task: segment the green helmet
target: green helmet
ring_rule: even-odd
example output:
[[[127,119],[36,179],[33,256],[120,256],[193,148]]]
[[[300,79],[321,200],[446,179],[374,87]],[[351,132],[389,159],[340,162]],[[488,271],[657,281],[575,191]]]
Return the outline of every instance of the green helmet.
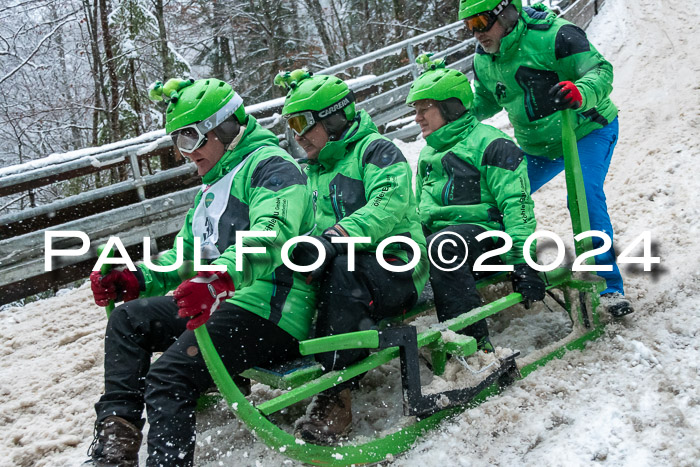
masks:
[[[313,76],[308,70],[299,69],[292,72],[281,72],[275,78],[275,84],[288,89],[281,115],[286,116],[305,111],[311,111],[318,114],[318,118],[323,119],[342,109],[348,121],[352,121],[355,117],[354,95],[345,82],[336,76],[320,75]]]
[[[432,54],[422,54],[417,57],[416,62],[424,67],[425,71],[412,83],[405,103],[409,105],[417,101],[425,99],[432,99],[438,101],[444,101],[451,98],[457,98],[467,110],[470,108],[473,101],[473,94],[470,83],[466,75],[459,71],[445,67],[445,63],[442,59],[433,61],[429,59]]]
[[[519,14],[522,12],[522,0],[460,0],[459,7],[459,19],[462,20],[477,14],[488,11],[492,11],[497,15],[506,7],[511,4],[515,6]]]
[[[221,80],[210,78],[195,81],[191,79],[187,80],[173,79],[168,80],[164,85],[160,82],[153,83],[149,89],[149,97],[155,101],[166,99],[169,103],[166,113],[166,132],[171,133],[178,129],[210,118],[216,115],[207,126],[208,131],[215,128],[233,114],[240,123],[244,123],[246,118],[245,111],[242,100],[229,84]]]

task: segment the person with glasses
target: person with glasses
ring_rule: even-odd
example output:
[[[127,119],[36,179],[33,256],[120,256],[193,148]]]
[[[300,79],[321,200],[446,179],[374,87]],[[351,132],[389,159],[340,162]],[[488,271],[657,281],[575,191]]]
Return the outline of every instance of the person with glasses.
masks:
[[[156,268],[138,264],[136,270],[115,269],[105,275],[93,271],[90,277],[96,304],[104,307],[110,300],[125,301],[110,314],[105,337],[105,392],[95,407],[97,415],[90,463],[99,466],[137,466],[144,422],[142,415],[145,404],[149,425],[147,466],[193,466],[195,443],[195,410],[199,396],[214,385],[203,359],[193,331],[204,324],[231,375],[236,375],[249,368],[299,358],[298,342],[307,338],[315,306],[315,292],[301,274],[293,272],[282,264],[281,246],[289,239],[310,231],[314,225],[311,199],[306,189],[306,177],[295,160],[279,147],[277,137],[245,112],[242,99],[226,82],[215,79],[171,80],[151,88],[151,97],[168,101],[165,130],[172,137],[176,151],[193,161],[203,182],[172,248],[152,260]],[[237,241],[237,233],[256,230],[272,236],[245,237]],[[234,376],[243,389],[251,384],[244,377]],[[237,249],[264,247],[264,252],[250,252]],[[181,264],[177,269],[165,271],[161,268]],[[197,272],[199,262],[210,270]],[[152,363],[153,352],[164,352]]]
[[[575,113],[574,124],[592,230],[603,231],[613,240],[613,227],[607,209],[604,183],[618,137],[617,109],[609,96],[612,89],[613,67],[589,41],[584,31],[573,24],[560,18],[542,4],[524,7],[521,0],[460,0],[459,16],[478,42],[473,62],[475,95],[471,113],[481,121],[505,109],[513,126],[517,141],[526,153],[531,190],[535,192],[564,169],[561,110],[570,109]],[[615,252],[612,245],[607,251],[595,256],[595,263],[607,269],[597,273],[607,281],[607,287],[602,293],[601,302],[612,316],[621,317],[633,311],[630,301],[624,297],[623,280],[616,262]],[[603,246],[603,239],[593,236],[593,247]]]
[[[430,276],[439,321],[447,321],[482,305],[475,281],[494,273],[489,267],[508,265],[514,291],[522,294],[524,304],[544,299],[545,285],[536,272],[524,260],[524,247],[526,240],[535,230],[534,203],[531,198],[526,162],[522,150],[503,132],[491,126],[480,123],[469,111],[474,99],[468,78],[457,70],[446,68],[444,60],[430,60],[428,53],[416,58],[425,70],[411,85],[405,102],[416,110],[415,119],[427,144],[419,156],[416,183],[416,192],[422,224],[426,232],[431,257]],[[465,328],[461,333],[475,337],[479,351],[494,352],[485,319]],[[506,232],[513,244],[505,252],[486,260],[483,268],[475,267],[475,262],[486,253],[505,246],[504,239],[489,235],[479,236],[492,231]],[[533,241],[529,253],[534,260],[535,245]]]
[[[293,255],[299,265],[319,265],[308,276],[308,281],[319,285],[315,338],[370,329],[381,319],[401,315],[413,307],[427,280],[428,268],[424,237],[419,223],[409,164],[397,146],[381,135],[365,110],[356,112],[353,93],[344,81],[334,76],[314,75],[304,70],[279,73],[274,82],[288,90],[282,112],[296,140],[307,154],[308,187],[313,196],[316,228],[312,234],[320,248],[310,243],[298,243]],[[352,420],[350,387],[357,385],[355,378],[316,396],[305,416],[296,423],[295,434],[307,441],[319,444],[334,444],[350,430]],[[342,369],[368,355],[367,350],[346,350],[317,354],[317,359],[327,371]],[[377,258],[377,247],[385,240],[389,242]],[[402,239],[411,240],[415,248]]]

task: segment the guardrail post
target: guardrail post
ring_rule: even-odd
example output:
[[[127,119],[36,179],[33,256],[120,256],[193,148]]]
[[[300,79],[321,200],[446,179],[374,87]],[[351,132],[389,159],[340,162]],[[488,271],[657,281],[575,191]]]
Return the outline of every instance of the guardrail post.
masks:
[[[136,153],[132,151],[129,155],[130,164],[132,169],[132,172],[136,187],[138,196],[141,201],[146,199],[144,188],[145,183],[140,171],[138,163],[138,159]]]
[[[409,44],[406,48],[409,61],[410,64],[412,65],[411,70],[414,80],[418,78],[419,76],[418,67],[416,63],[415,62],[415,54],[413,44]]]

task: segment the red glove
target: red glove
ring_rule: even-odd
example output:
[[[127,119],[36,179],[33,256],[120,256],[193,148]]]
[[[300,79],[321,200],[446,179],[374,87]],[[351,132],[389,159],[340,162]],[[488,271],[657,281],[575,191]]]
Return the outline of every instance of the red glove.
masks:
[[[136,275],[128,269],[114,269],[104,276],[98,271],[93,271],[90,275],[91,286],[95,302],[99,306],[107,306],[111,300],[119,301],[122,300],[126,302],[136,299],[140,293],[140,285]]]
[[[550,98],[552,97],[554,105],[557,110],[572,109],[578,109],[582,104],[582,95],[574,83],[570,81],[563,81],[553,86],[549,91]]]
[[[181,318],[192,317],[187,323],[188,330],[193,330],[206,323],[212,312],[216,310],[223,300],[233,297],[235,289],[232,279],[226,272],[201,271],[193,278],[184,282],[175,290],[174,295],[179,309],[178,313]]]

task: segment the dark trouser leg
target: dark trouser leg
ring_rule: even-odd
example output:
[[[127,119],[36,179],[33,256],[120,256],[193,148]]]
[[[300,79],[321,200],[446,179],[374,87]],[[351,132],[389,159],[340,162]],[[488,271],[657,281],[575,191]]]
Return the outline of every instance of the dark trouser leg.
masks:
[[[112,312],[106,329],[105,340],[105,393],[95,406],[98,423],[108,416],[115,415],[123,418],[140,428],[143,427],[142,413],[144,406],[145,378],[149,368],[152,353],[167,349],[186,328],[186,321],[177,317],[177,307],[172,297],[155,297],[135,300],[121,305]]]
[[[193,331],[186,330],[163,354],[151,367],[146,379],[146,403],[150,427],[148,435],[148,466],[172,467],[192,465],[195,445],[195,410],[198,397],[211,386],[212,380],[200,352]],[[213,313],[206,326],[215,346],[230,374],[234,375],[254,366],[272,364],[282,361],[298,358],[298,341],[273,323],[239,307],[226,303]]]
[[[427,242],[431,249],[430,281],[433,288],[437,314],[439,321],[446,321],[477,307],[481,306],[481,299],[476,288],[476,280],[489,274],[473,272],[474,263],[479,256],[498,247],[490,237],[478,243],[474,238],[486,230],[481,227],[469,224],[461,224],[448,227],[427,237]],[[463,330],[464,334],[472,336],[478,339],[484,336],[488,336],[488,329],[485,319],[469,326]],[[483,264],[502,264],[501,260],[496,257],[488,260]],[[465,251],[464,243],[456,237],[461,237],[466,243],[469,250]],[[463,265],[455,270],[451,270],[464,261],[466,255],[466,260]],[[433,241],[439,234],[443,234],[437,240]],[[456,245],[452,244],[448,239],[454,240]],[[441,261],[440,256],[446,261]]]
[[[378,321],[385,318],[399,315],[411,309],[417,300],[417,295],[412,278],[412,271],[396,273],[385,270],[376,260],[375,255],[358,253],[356,257],[355,272],[348,272],[348,259],[346,255],[337,256],[323,275],[320,290],[316,328],[316,338],[369,329]],[[327,371],[345,368],[368,355],[368,351],[363,348],[317,354],[316,358]],[[404,265],[405,263],[396,258],[388,257],[389,265]]]

